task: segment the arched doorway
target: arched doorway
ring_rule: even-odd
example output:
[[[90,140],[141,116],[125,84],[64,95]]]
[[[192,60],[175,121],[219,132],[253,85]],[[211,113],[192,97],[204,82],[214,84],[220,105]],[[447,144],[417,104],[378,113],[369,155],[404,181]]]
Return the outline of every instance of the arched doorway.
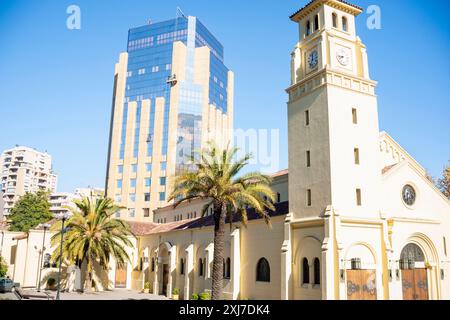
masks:
[[[165,242],[159,245],[157,255],[158,273],[158,277],[160,280],[159,290],[159,294],[167,296],[168,295],[169,277],[169,269],[170,259],[169,252],[172,246],[169,242]]]
[[[402,250],[400,258],[400,264],[402,283],[403,300],[427,300],[429,299],[427,270],[425,264],[425,256],[421,248],[417,244],[409,243]]]

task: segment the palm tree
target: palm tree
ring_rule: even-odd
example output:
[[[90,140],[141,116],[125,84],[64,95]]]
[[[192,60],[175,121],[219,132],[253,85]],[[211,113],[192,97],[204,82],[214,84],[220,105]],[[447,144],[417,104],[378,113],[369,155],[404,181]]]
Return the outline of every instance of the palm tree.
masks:
[[[130,259],[124,247],[133,247],[133,245],[129,238],[132,234],[127,223],[121,220],[112,218],[112,216],[120,207],[115,206],[112,200],[107,198],[102,198],[95,200],[91,197],[86,197],[81,200],[77,200],[73,201],[75,208],[67,207],[72,212],[72,216],[67,220],[67,230],[64,234],[64,239],[62,255],[65,261],[81,266],[85,262],[87,267],[86,286],[86,292],[92,292],[93,268],[96,261],[102,268],[106,270],[109,264],[110,258],[113,257],[119,267],[123,266]],[[60,243],[61,231],[61,221],[52,225],[52,231],[58,232],[52,236],[51,241],[52,246],[56,246]],[[58,261],[60,250],[56,249],[53,254],[53,261]]]
[[[245,227],[247,219],[247,208],[252,207],[270,225],[270,218],[265,209],[274,210],[275,195],[269,186],[271,178],[258,172],[253,172],[237,177],[240,171],[247,165],[252,155],[248,154],[235,161],[233,159],[239,149],[233,148],[219,149],[210,142],[207,149],[202,152],[196,152],[191,159],[190,168],[182,170],[175,178],[173,191],[169,197],[169,201],[175,200],[174,207],[194,199],[199,199],[207,201],[202,210],[202,218],[206,214],[209,207],[213,204],[214,236],[214,255],[212,273],[212,300],[222,300],[223,278],[223,264],[225,225],[228,219],[231,228],[234,220],[240,220]]]

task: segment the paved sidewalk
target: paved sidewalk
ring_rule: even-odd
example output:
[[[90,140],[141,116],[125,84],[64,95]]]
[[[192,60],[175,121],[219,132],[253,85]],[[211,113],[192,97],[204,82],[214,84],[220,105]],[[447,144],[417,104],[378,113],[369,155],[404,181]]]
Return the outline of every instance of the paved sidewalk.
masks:
[[[73,292],[69,293],[61,293],[61,300],[170,300],[164,296],[160,296],[152,294],[147,294],[132,290],[122,289],[115,289],[114,291],[110,291],[98,292],[90,294],[85,294]]]

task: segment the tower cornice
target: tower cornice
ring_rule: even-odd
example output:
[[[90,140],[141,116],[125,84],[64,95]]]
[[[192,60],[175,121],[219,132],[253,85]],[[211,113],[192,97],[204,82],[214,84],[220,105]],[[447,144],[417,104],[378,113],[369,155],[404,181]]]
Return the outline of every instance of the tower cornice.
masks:
[[[306,16],[315,11],[319,7],[323,5],[327,5],[342,11],[356,16],[363,12],[363,10],[361,7],[354,5],[342,0],[313,0],[305,6],[290,16],[290,19],[295,22],[298,22]]]

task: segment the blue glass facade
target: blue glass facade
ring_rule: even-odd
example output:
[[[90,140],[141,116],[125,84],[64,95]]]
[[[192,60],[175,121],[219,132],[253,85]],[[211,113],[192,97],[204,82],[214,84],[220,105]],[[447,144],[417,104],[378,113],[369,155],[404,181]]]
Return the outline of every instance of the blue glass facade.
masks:
[[[128,103],[133,101],[137,102],[136,123],[134,135],[133,157],[137,158],[139,149],[140,123],[142,109],[141,101],[148,98],[151,102],[149,121],[149,130],[146,141],[146,156],[153,156],[153,144],[155,139],[161,139],[161,152],[163,156],[167,154],[170,105],[170,95],[171,85],[167,83],[167,79],[173,75],[172,68],[173,42],[180,41],[187,46],[186,71],[185,80],[179,81],[180,95],[178,110],[177,139],[177,169],[181,166],[192,152],[201,147],[201,138],[203,91],[203,86],[193,83],[195,48],[206,46],[210,49],[209,103],[226,113],[227,105],[228,70],[224,64],[224,49],[220,43],[196,17],[179,17],[174,19],[130,29],[128,36],[128,66],[126,84],[125,100],[120,147],[120,159],[124,158],[128,114],[129,110]],[[158,96],[165,99],[162,137],[155,137],[154,133],[155,125],[155,100]]]

